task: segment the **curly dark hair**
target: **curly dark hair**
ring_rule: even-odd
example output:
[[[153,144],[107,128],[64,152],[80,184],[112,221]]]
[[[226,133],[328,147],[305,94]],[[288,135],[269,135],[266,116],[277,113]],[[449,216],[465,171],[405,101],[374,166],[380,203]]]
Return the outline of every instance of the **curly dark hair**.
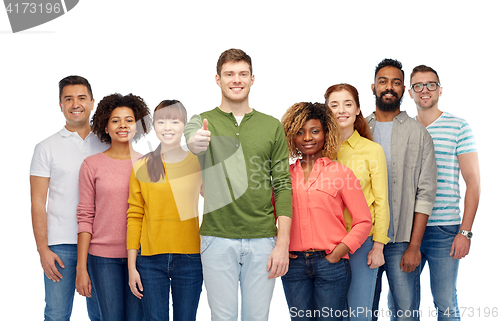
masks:
[[[152,126],[152,122],[149,109],[146,103],[141,97],[130,94],[125,96],[115,93],[105,97],[99,102],[91,121],[92,130],[99,138],[104,143],[111,144],[111,136],[105,132],[105,129],[108,124],[112,111],[116,108],[121,107],[128,107],[133,111],[137,126],[137,132],[133,138],[133,141],[137,141],[141,137],[148,133]]]
[[[311,119],[318,119],[322,125],[325,136],[325,140],[323,150],[323,156],[327,157],[331,159],[335,159],[340,141],[340,131],[337,120],[330,109],[321,103],[302,102],[300,103],[296,103],[287,110],[281,120],[285,132],[286,138],[288,144],[289,154],[291,158],[301,158],[302,156],[301,152],[296,148],[295,141],[296,135],[303,126],[305,122]]]

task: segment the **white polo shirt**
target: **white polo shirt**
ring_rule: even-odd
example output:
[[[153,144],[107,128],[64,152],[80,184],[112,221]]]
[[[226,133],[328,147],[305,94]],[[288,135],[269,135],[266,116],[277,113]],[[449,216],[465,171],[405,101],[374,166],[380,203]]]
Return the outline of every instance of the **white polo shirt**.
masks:
[[[109,145],[103,143],[91,132],[84,140],[75,132],[71,132],[65,128],[36,145],[30,168],[30,176],[49,177],[49,189],[47,207],[47,215],[48,245],[65,244],[76,244],[78,226],[76,218],[76,211],[79,200],[78,191],[78,186],[79,170],[84,159],[89,156],[103,151],[109,148]]]

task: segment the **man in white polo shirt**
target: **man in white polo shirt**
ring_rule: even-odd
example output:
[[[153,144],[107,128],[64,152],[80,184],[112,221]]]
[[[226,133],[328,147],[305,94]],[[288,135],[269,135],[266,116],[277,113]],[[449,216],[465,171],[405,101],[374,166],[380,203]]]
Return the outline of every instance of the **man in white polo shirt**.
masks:
[[[66,120],[65,126],[58,132],[36,145],[30,168],[30,177],[33,231],[43,270],[45,274],[45,320],[69,320],[72,310],[75,287],[77,256],[77,228],[76,212],[78,201],[78,177],[81,164],[86,157],[103,151],[107,148],[91,131],[89,120],[91,112],[94,106],[94,101],[90,84],[85,78],[78,76],[67,76],[59,82],[59,104]],[[87,298],[87,306],[89,318],[93,321],[100,320],[100,311],[95,296]]]

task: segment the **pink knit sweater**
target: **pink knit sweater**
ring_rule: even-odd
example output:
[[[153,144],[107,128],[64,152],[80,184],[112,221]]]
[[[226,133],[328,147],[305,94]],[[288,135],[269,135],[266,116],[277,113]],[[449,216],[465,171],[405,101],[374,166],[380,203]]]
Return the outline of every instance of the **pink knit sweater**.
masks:
[[[133,164],[142,154],[131,160],[118,160],[108,157],[103,152],[86,158],[82,163],[79,175],[79,203],[77,209],[78,233],[85,232],[92,234],[89,253],[96,256],[112,258],[127,258],[126,240],[129,182]]]

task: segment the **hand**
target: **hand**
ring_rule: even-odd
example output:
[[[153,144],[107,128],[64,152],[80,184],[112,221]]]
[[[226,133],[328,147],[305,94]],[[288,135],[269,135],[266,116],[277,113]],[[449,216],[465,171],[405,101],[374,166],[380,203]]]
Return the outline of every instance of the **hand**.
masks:
[[[142,292],[143,290],[142,281],[141,283],[140,275],[136,269],[129,269],[129,286],[131,290],[131,291],[137,298],[141,299],[143,296]]]
[[[40,250],[39,252],[41,264],[45,274],[48,278],[55,282],[59,282],[62,277],[62,275],[58,270],[55,264],[56,261],[61,268],[65,268],[64,264],[57,254],[53,252],[47,247],[45,250]]]
[[[346,244],[341,242],[328,254],[327,254],[325,258],[331,263],[338,263],[342,258],[348,254],[350,250]]]
[[[368,253],[367,260],[367,264],[371,270],[379,267],[383,265],[385,262],[384,256],[383,252],[384,244],[378,242],[374,242],[373,245],[372,250]]]
[[[400,268],[401,266],[401,271],[409,273],[413,272],[420,263],[421,257],[420,247],[418,246],[413,246],[409,245],[407,249],[404,253],[401,259]]]
[[[269,273],[268,279],[270,279],[282,276],[286,274],[288,270],[289,262],[289,258],[290,254],[287,246],[282,246],[276,245],[269,257],[267,265],[267,271],[271,273]]]
[[[451,256],[455,259],[461,259],[468,255],[470,250],[471,240],[466,238],[465,236],[461,234],[457,234],[452,244],[450,255]]]
[[[91,298],[91,282],[86,268],[84,269],[77,269],[75,285],[76,290],[80,295]]]
[[[324,257],[331,263],[338,263],[342,257],[340,257],[334,252],[336,251],[333,251],[331,252]]]
[[[203,127],[198,130],[195,134],[190,140],[189,144],[190,146],[190,150],[195,154],[197,154],[207,150],[210,140],[210,136],[211,134],[209,130],[208,132],[208,120],[204,118],[203,123]]]

